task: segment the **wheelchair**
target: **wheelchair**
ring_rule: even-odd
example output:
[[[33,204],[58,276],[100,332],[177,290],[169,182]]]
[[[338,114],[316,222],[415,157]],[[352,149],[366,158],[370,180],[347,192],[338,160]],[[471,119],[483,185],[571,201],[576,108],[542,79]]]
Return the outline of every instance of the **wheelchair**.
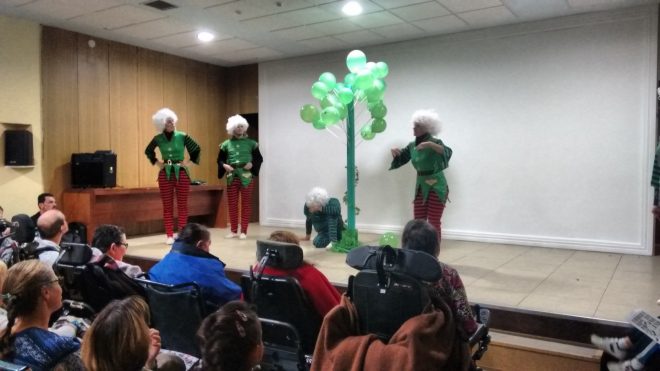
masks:
[[[346,263],[353,268],[360,270],[356,275],[349,277],[348,294],[357,309],[361,333],[373,333],[386,343],[405,321],[422,313],[431,302],[428,283],[436,282],[442,278],[442,269],[436,258],[424,252],[404,249],[396,249],[389,246],[380,247],[365,246],[351,250],[347,255]],[[480,370],[475,364],[488,349],[490,341],[488,326],[491,312],[486,308],[475,306],[478,328],[469,338],[468,343],[472,351],[472,370]]]
[[[241,285],[246,301],[255,305],[257,314],[260,318],[262,324],[265,353],[262,368],[280,370],[303,370],[308,369],[311,363],[311,358],[321,324],[321,319],[316,310],[308,299],[299,282],[294,277],[263,275],[266,266],[287,270],[291,270],[300,266],[303,261],[303,253],[301,248],[295,244],[258,240],[257,245],[257,259],[259,263],[256,273],[250,266],[250,273],[241,276]]]

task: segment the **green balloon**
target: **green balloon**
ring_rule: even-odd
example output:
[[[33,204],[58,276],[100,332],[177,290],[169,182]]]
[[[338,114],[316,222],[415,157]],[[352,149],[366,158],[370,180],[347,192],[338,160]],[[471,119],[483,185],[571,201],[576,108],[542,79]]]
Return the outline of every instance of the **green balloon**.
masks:
[[[352,50],[348,55],[346,61],[347,66],[350,71],[355,73],[366,65],[367,61],[366,55],[362,51],[358,50]]]
[[[373,72],[373,70],[375,67],[376,63],[374,62],[367,62],[365,66],[368,70]]]
[[[382,100],[386,87],[385,83],[381,80],[375,79],[372,84],[370,88],[365,91],[366,96],[369,102],[376,102]]]
[[[395,233],[390,232],[386,232],[380,237],[379,241],[379,245],[382,246],[386,246],[388,245],[392,247],[398,247],[399,241],[399,239]]]
[[[325,83],[318,81],[312,85],[311,89],[311,93],[314,98],[321,100],[325,97],[330,89],[328,87]]]
[[[349,73],[345,75],[344,80],[344,85],[348,87],[350,87],[354,84],[356,76],[357,75],[353,73]]]
[[[386,122],[384,119],[380,118],[374,118],[371,124],[371,128],[372,132],[376,133],[380,133],[384,132],[387,126]]]
[[[372,129],[371,125],[366,125],[362,127],[361,132],[361,137],[365,140],[370,140],[374,138],[376,134],[372,131]]]
[[[375,78],[382,79],[386,77],[388,75],[389,71],[388,65],[384,62],[380,61],[381,62],[377,62],[372,70],[372,74],[373,73]]]
[[[342,104],[340,104],[335,106],[339,112],[340,114],[340,120],[344,120],[347,116],[348,112],[346,105]]]
[[[322,130],[326,128],[326,126],[324,122],[319,118],[319,119],[313,122],[312,124],[315,129]]]
[[[320,115],[319,111],[318,111],[317,107],[311,104],[306,104],[301,107],[300,112],[300,116],[304,122],[311,123],[319,119]]]
[[[328,88],[330,90],[335,88],[336,83],[336,79],[334,75],[330,72],[325,72],[320,75],[319,80],[319,81],[324,83]]]
[[[320,104],[322,108],[332,107],[341,104],[340,100],[334,94],[330,93],[328,93],[325,98],[324,97]]]
[[[320,114],[321,120],[326,126],[331,125],[339,121],[340,114],[338,110],[338,109],[333,106],[334,107],[328,107],[323,109]]]
[[[353,88],[353,90],[360,89],[364,90],[368,89],[372,86],[374,79],[373,74],[367,69],[362,69],[357,73]]]
[[[338,97],[342,104],[349,104],[352,100],[353,102],[354,95],[351,89],[344,87],[338,90]]]
[[[378,118],[382,119],[386,116],[387,112],[387,109],[385,105],[384,105],[382,101],[370,106],[368,106],[368,108],[373,118]]]

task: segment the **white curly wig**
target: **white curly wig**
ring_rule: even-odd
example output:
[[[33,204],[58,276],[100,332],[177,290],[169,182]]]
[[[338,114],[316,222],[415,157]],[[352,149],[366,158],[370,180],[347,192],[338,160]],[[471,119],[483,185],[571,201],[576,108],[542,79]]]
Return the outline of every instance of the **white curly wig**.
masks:
[[[175,126],[178,120],[178,117],[175,112],[168,108],[163,108],[158,111],[152,116],[153,123],[155,127],[158,132],[162,132],[165,128],[166,123],[167,119],[171,118]]]
[[[245,118],[240,115],[237,114],[228,118],[226,126],[227,133],[232,136],[237,126],[242,124],[246,126],[246,131],[249,126],[249,124]]]
[[[330,197],[329,197],[328,193],[325,189],[318,187],[314,187],[307,195],[305,204],[309,207],[314,204],[317,204],[323,207],[328,203]]]
[[[414,125],[419,125],[432,135],[435,135],[439,133],[441,124],[439,116],[435,110],[431,109],[422,109],[414,112],[411,119],[411,123]]]

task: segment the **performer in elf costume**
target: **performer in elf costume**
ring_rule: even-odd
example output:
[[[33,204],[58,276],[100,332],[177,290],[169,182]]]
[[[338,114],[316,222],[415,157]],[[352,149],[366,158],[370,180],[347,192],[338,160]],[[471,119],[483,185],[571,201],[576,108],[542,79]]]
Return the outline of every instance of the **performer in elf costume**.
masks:
[[[246,119],[239,115],[234,115],[228,119],[226,126],[230,138],[221,143],[217,161],[218,165],[218,178],[222,178],[227,172],[227,190],[229,214],[231,231],[225,238],[234,238],[245,239],[247,235],[248,225],[251,213],[251,200],[254,183],[253,177],[258,175],[263,159],[258,147],[258,143],[247,136],[248,123]],[[238,235],[238,206],[239,194],[241,199],[241,231]]]
[[[326,190],[322,188],[315,187],[308,193],[304,207],[304,214],[306,218],[306,235],[300,240],[311,240],[312,225],[318,234],[313,241],[313,245],[318,248],[324,248],[329,246],[333,243],[341,240],[344,225],[341,213],[341,206],[338,198],[330,198]]]
[[[169,246],[174,242],[173,202],[175,189],[177,202],[177,219],[179,232],[187,224],[188,212],[188,195],[190,187],[190,181],[188,167],[192,162],[199,164],[201,148],[190,136],[183,132],[174,130],[179,117],[169,108],[163,108],[155,113],[152,119],[158,133],[151,141],[145,149],[145,153],[152,165],[156,164],[160,170],[158,174],[158,183],[163,206],[163,217],[167,237],[166,242]],[[187,150],[190,157],[189,162],[184,159],[184,150]],[[157,159],[155,150],[158,146],[162,160]]]
[[[417,173],[414,197],[414,218],[426,220],[437,229],[439,240],[441,235],[441,219],[448,196],[448,186],[443,171],[447,167],[452,154],[451,148],[445,146],[441,140],[434,137],[440,130],[440,122],[438,114],[432,110],[417,110],[412,116],[413,132],[416,139],[403,148],[393,148],[391,152],[393,157],[390,170],[398,168],[412,160],[412,164]]]

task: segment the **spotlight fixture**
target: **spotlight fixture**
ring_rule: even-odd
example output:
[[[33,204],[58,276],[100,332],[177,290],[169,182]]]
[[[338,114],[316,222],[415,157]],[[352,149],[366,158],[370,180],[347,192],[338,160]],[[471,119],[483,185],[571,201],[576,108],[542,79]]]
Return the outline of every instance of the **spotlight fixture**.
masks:
[[[362,13],[363,9],[360,3],[356,1],[349,1],[342,7],[342,11],[347,15],[350,16],[354,16],[358,15]]]
[[[205,31],[202,31],[197,34],[198,41],[199,40],[203,42],[207,42],[212,41],[215,37],[215,35],[209,32]]]

